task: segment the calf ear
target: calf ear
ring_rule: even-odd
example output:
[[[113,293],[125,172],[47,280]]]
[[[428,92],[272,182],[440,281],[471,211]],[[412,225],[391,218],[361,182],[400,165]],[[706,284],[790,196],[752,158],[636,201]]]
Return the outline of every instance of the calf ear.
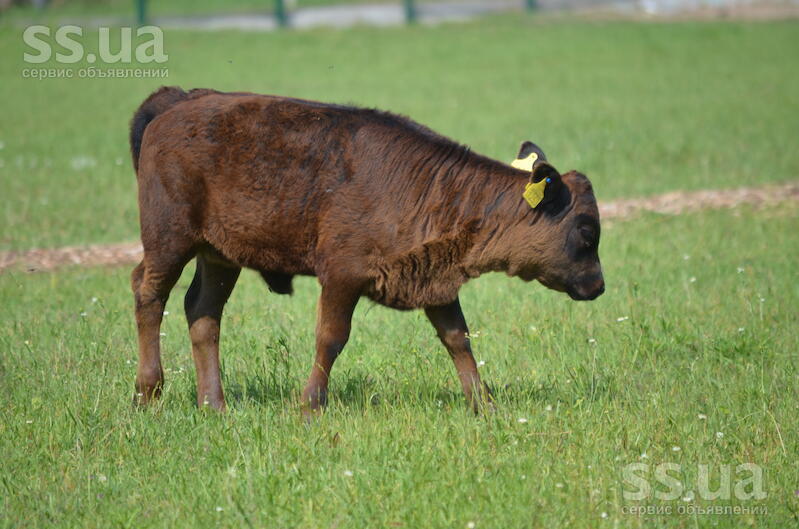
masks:
[[[555,167],[547,162],[540,162],[535,165],[532,172],[531,179],[532,183],[538,183],[545,179],[549,179],[544,190],[544,195],[541,202],[541,206],[551,214],[556,214],[569,204],[571,200],[570,193],[567,186],[563,182],[560,174]]]
[[[532,142],[530,141],[525,141],[521,143],[517,159],[524,159],[528,157],[531,153],[536,153],[538,157],[537,160],[540,161],[546,161],[547,159],[542,149]]]
[[[545,161],[537,161],[532,169],[531,180],[533,183],[537,183],[546,178],[549,178],[551,184],[560,184],[560,175],[556,169],[552,165]]]

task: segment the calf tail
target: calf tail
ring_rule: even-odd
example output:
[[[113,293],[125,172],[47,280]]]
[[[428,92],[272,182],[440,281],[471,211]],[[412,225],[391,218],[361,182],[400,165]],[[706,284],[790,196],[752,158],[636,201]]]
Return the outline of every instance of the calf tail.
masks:
[[[149,123],[159,115],[178,103],[188,98],[188,94],[178,87],[161,87],[150,95],[139,107],[133,116],[130,126],[130,134],[129,138],[132,158],[134,169],[138,171],[138,164],[142,141],[145,130]]]

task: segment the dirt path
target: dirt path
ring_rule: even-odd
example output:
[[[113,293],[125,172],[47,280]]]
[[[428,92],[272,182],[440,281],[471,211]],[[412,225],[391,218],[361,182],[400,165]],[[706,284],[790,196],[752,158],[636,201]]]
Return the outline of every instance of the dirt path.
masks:
[[[602,220],[627,220],[643,212],[674,215],[706,209],[726,209],[746,205],[757,207],[766,207],[785,202],[799,202],[799,181],[786,184],[725,190],[711,190],[692,192],[674,192],[643,198],[621,200],[601,203],[600,210]],[[71,265],[90,266],[107,266],[136,264],[141,258],[142,249],[139,242],[104,245],[73,246],[51,249],[40,249],[0,252],[0,272],[17,267],[31,271],[45,271]]]

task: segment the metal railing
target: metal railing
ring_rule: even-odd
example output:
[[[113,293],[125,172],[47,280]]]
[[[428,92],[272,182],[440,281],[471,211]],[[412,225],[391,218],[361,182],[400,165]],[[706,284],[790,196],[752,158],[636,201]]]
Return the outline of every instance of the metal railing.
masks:
[[[290,26],[290,15],[286,0],[270,0],[272,3],[274,19],[279,27],[286,27]],[[410,24],[416,22],[419,17],[419,4],[418,0],[395,0],[395,2],[401,2],[405,21]],[[143,25],[147,23],[148,17],[147,0],[134,0],[135,6],[136,20],[139,25]],[[519,0],[520,4],[528,11],[532,11],[536,9],[538,5],[537,0]]]

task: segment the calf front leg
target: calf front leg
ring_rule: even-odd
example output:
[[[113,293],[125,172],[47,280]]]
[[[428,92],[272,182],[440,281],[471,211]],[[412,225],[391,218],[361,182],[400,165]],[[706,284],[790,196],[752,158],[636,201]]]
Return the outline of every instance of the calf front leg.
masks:
[[[336,358],[340,354],[349,338],[352,314],[359,298],[358,291],[342,285],[323,285],[317,309],[316,344],[316,355],[309,379],[303,392],[302,399],[303,414],[307,419],[316,414],[326,405],[328,388],[329,375]]]
[[[457,297],[452,303],[445,305],[425,308],[426,315],[435,328],[440,339],[451,356],[459,377],[467,401],[477,414],[483,405],[490,404],[491,400],[491,394],[487,387],[482,382],[471,349],[468,328]]]

